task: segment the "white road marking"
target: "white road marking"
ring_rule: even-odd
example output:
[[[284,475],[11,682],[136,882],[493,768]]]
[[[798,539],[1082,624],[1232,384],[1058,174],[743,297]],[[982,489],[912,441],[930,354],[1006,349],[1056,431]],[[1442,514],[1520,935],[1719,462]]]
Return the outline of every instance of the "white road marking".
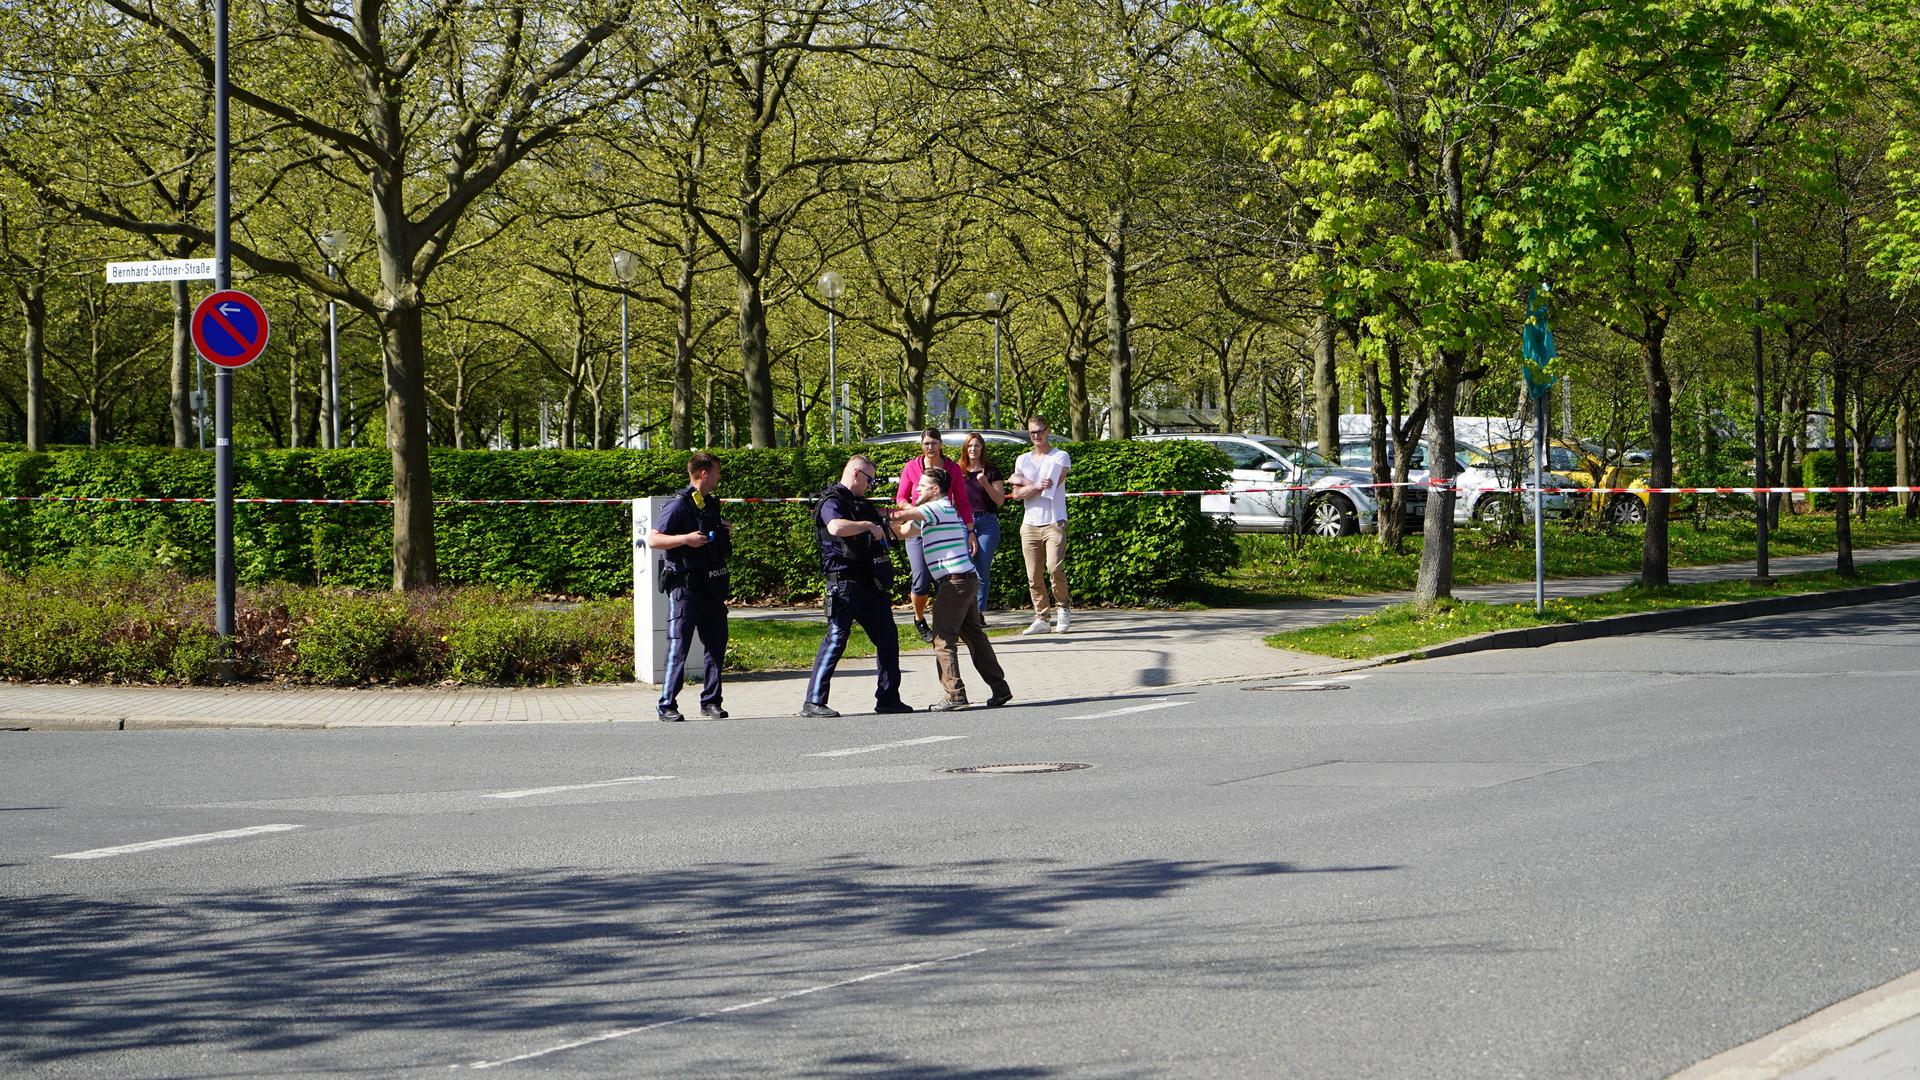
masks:
[[[810,754],[805,756],[832,757],[848,756],[904,747],[914,746],[968,738],[966,736],[950,735],[941,735],[886,743],[869,746],[834,750]]]
[[[676,779],[674,776],[656,775],[645,775],[568,785],[562,785],[487,794],[482,797],[498,799],[514,799],[538,795],[656,781]]]
[[[109,857],[206,842],[294,830],[304,826],[294,824],[269,824],[208,833],[181,836],[52,856],[54,858],[84,860]]]
[[[991,947],[983,947],[923,961],[906,964],[839,981],[761,998],[700,1013],[609,1032],[504,1059],[472,1062],[470,1067],[474,1069],[488,1069],[521,1062],[658,1029],[742,1011],[962,959],[990,951]]]
[[[1146,704],[1121,708],[1099,713],[1067,717],[1062,719],[1073,721],[1102,719],[1163,709],[1182,706],[1189,702],[1162,699],[1158,701]]]

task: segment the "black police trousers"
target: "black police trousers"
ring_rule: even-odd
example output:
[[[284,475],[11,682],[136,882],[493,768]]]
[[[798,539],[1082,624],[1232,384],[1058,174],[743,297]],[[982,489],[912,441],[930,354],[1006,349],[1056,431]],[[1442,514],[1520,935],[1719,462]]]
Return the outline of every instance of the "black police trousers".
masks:
[[[660,710],[677,709],[677,697],[684,680],[686,662],[693,634],[697,632],[706,652],[706,665],[701,705],[719,707],[722,703],[722,669],[728,634],[728,614],[725,602],[708,596],[687,585],[679,585],[669,592],[668,652],[659,705]]]
[[[817,654],[806,696],[807,703],[825,706],[828,702],[832,677],[845,648],[852,626],[857,623],[866,633],[875,646],[878,671],[876,703],[891,704],[900,702],[900,680],[898,633],[888,596],[870,582],[838,580],[829,583],[825,599],[827,631]]]

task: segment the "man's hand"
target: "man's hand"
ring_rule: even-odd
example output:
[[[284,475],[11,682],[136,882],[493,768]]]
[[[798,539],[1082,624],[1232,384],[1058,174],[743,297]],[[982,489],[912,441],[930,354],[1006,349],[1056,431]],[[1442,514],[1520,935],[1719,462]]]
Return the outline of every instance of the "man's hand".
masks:
[[[1054,485],[1054,479],[1049,476],[1040,480],[1037,486],[1043,492],[1050,490]]]
[[[875,538],[884,540],[886,536],[885,528],[881,524],[874,522],[868,522],[867,525],[869,533]]]
[[[681,536],[682,545],[697,548],[705,546],[708,541],[706,535],[701,532],[691,532]]]

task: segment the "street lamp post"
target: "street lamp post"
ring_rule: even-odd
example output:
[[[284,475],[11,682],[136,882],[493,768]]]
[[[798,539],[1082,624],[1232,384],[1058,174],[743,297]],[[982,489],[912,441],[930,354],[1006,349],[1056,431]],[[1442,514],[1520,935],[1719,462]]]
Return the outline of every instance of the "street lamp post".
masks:
[[[828,399],[830,416],[829,431],[829,442],[834,443],[838,442],[840,421],[838,404],[833,393],[833,388],[837,383],[836,333],[837,327],[837,300],[845,293],[845,280],[837,272],[829,270],[821,275],[818,283],[822,294],[828,300],[829,318],[829,362]]]
[[[330,297],[327,302],[328,322],[328,356],[327,393],[329,409],[328,426],[331,438],[330,449],[341,448],[340,389],[338,357],[337,303]],[[336,272],[335,261],[344,250],[348,239],[347,234],[339,230],[325,230],[317,236],[318,243],[326,257],[326,273],[329,280],[333,280]]]
[[[1764,489],[1770,486],[1766,444],[1763,332],[1760,321],[1764,303],[1758,288],[1760,273],[1760,247],[1758,209],[1760,204],[1759,180],[1756,174],[1749,190],[1748,200],[1752,233],[1750,278],[1755,290],[1753,301],[1755,320],[1752,332],[1755,387],[1756,428],[1754,452],[1756,489]],[[1756,493],[1756,578],[1764,583],[1769,577],[1768,545],[1772,494]]]
[[[1005,294],[998,290],[988,292],[986,298],[993,313],[994,388],[990,412],[991,418],[990,425],[996,427],[1001,427],[1002,394],[1001,389],[1001,322],[1004,312]]]
[[[629,386],[628,331],[628,290],[624,287],[633,280],[637,270],[637,257],[631,252],[619,250],[612,253],[611,266],[613,275],[620,284],[621,330],[622,448],[628,448],[631,437]]]

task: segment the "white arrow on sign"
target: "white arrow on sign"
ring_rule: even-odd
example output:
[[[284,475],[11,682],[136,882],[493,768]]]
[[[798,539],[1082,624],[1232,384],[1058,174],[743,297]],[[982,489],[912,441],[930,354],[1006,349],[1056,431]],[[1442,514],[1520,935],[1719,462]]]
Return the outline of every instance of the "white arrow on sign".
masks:
[[[223,304],[219,306],[220,312],[225,315],[232,316],[239,313],[243,310],[239,306],[231,304]]]
[[[106,283],[111,284],[140,283],[177,280],[210,280],[216,278],[214,258],[204,259],[145,261],[139,262],[111,262],[106,265]]]

